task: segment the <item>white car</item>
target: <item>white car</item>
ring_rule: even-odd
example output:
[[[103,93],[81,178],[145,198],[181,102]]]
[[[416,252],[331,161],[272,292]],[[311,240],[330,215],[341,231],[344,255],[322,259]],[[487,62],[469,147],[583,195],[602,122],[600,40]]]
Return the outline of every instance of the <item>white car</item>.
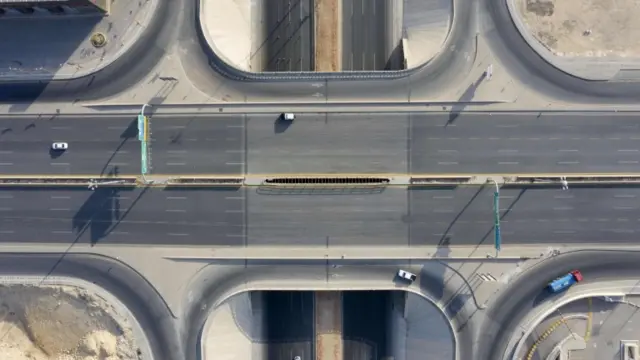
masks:
[[[68,143],[64,142],[54,142],[51,147],[52,150],[67,150],[68,148]]]
[[[417,276],[414,274],[410,272],[400,269],[397,274],[398,277],[412,282],[416,280]]]
[[[282,119],[286,121],[291,121],[295,120],[295,114],[291,113],[283,113],[282,115]]]

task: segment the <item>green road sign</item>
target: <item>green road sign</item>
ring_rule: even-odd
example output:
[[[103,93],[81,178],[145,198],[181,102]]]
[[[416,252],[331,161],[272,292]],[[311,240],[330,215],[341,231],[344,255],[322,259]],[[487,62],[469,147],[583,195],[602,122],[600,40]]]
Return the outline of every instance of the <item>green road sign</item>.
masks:
[[[495,237],[494,241],[495,249],[499,251],[501,247],[501,240],[500,221],[499,198],[499,192],[495,191],[497,192],[494,192],[494,229]]]
[[[138,139],[141,141],[145,141],[145,125],[146,119],[144,115],[138,115],[137,119],[138,121]]]
[[[144,176],[148,173],[147,152],[147,142],[142,140],[141,145],[141,171]]]

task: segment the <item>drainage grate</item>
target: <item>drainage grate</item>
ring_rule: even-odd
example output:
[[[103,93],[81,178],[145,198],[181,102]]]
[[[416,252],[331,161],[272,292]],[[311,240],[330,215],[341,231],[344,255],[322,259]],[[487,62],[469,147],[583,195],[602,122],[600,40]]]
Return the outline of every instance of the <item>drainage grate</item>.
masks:
[[[363,185],[390,184],[390,178],[361,178],[355,177],[337,178],[339,177],[331,178],[316,178],[274,178],[266,179],[264,183],[270,185]]]

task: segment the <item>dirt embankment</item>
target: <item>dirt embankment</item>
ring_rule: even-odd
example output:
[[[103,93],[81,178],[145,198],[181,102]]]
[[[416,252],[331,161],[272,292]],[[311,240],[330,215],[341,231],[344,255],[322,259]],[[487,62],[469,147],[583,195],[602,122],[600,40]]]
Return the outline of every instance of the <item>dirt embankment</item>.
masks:
[[[340,31],[341,21],[340,17],[341,11],[340,12],[341,0],[315,0],[314,21],[315,19],[315,57],[315,71],[324,72],[336,72],[341,71]]]
[[[134,341],[131,330],[126,324],[119,324],[112,315],[115,310],[103,299],[82,289],[68,286],[48,286],[0,285],[0,358],[15,360],[133,360],[139,358],[139,351]]]

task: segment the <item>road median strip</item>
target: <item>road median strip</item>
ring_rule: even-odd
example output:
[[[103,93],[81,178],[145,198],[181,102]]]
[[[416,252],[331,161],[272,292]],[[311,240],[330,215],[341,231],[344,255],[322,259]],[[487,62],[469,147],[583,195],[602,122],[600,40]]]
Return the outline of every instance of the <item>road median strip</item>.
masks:
[[[0,179],[0,187],[27,186],[71,186],[75,187],[84,186],[88,187],[109,186],[116,186],[120,187],[125,186],[138,186],[138,177],[113,177],[105,178],[97,177],[63,176],[41,177],[43,176],[18,176],[14,177],[10,176],[2,176]]]

